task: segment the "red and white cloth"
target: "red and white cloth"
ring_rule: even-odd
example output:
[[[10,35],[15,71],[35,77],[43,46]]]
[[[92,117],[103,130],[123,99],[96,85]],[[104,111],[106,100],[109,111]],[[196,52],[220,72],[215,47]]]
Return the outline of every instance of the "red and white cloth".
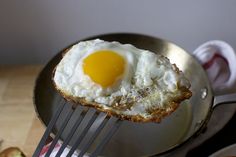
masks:
[[[57,153],[62,145],[59,141],[55,146],[51,154],[50,153],[50,157],[55,157]],[[40,157],[44,157],[49,149],[49,148],[51,144],[50,142],[49,144],[45,145],[42,150],[40,154]],[[62,157],[67,157],[65,156],[69,153],[70,149],[69,148],[65,148],[61,156]],[[76,157],[78,156],[78,152],[77,154],[76,150],[72,156],[72,157]],[[84,157],[89,157],[85,155],[84,155]]]
[[[212,88],[215,95],[224,94],[234,92],[236,92],[236,54],[232,47],[227,43],[223,41],[215,40],[211,41],[209,41],[199,46],[192,54],[200,63],[206,71],[207,74],[211,83]],[[54,157],[58,151],[62,144],[58,143],[55,147],[50,157]],[[40,157],[44,157],[51,143],[47,144],[49,145],[45,145],[41,153]],[[66,148],[61,156],[66,156],[69,151],[69,150],[70,149]],[[75,152],[72,157],[76,157],[77,156],[77,152]]]
[[[225,94],[229,93],[234,92],[236,91],[236,54],[232,47],[227,43],[223,41],[217,40],[213,40],[205,43],[201,45],[192,53],[195,58],[201,63],[203,67],[206,71],[215,95]]]

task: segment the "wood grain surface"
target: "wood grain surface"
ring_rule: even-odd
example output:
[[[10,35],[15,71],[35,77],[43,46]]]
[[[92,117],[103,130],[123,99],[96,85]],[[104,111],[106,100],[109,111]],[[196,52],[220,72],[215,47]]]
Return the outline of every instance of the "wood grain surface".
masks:
[[[30,157],[34,151],[44,131],[44,127],[41,123],[36,116],[34,109],[33,102],[33,91],[35,80],[42,67],[41,65],[30,65],[14,66],[0,66],[0,140],[4,140],[3,141],[0,146],[0,150],[4,150],[2,149],[13,146],[18,147],[23,150],[26,155]]]

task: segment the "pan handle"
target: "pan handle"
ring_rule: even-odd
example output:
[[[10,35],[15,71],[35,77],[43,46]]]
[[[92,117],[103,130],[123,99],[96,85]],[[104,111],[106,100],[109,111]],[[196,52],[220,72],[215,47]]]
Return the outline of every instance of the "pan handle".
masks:
[[[214,97],[213,108],[219,105],[223,104],[236,103],[236,93],[231,93],[233,94],[229,94],[217,96]]]

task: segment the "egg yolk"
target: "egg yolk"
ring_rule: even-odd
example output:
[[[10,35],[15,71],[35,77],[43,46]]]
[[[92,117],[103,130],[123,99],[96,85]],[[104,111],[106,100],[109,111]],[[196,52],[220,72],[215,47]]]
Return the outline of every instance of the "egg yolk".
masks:
[[[89,55],[84,59],[83,63],[83,67],[84,73],[88,75],[94,82],[100,85],[104,88],[108,87],[112,85],[121,77],[124,72],[125,68],[125,61],[123,57],[115,52],[110,50],[99,50],[101,51],[97,51]]]

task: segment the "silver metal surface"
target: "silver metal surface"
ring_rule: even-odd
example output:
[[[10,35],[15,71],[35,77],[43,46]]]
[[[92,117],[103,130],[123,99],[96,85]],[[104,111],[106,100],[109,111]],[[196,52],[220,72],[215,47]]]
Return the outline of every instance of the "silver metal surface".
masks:
[[[201,89],[201,98],[204,99],[207,97],[208,92],[206,88],[202,88],[204,89]]]
[[[99,155],[103,149],[105,145],[113,135],[119,127],[122,121],[115,117],[110,117],[105,113],[101,112],[97,112],[94,108],[90,108],[79,106],[78,105],[74,106],[62,99],[61,104],[58,104],[59,106],[55,114],[50,121],[33,155],[33,157],[38,157],[44,146],[47,139],[54,128],[57,130],[55,135],[47,151],[44,156],[46,157],[50,157],[52,153],[54,148],[58,142],[63,132],[66,140],[59,149],[55,157],[60,157],[67,145],[71,140],[77,129],[80,130],[80,134],[77,134],[76,138],[76,142],[75,142],[70,150],[67,155],[69,157],[73,155],[75,151],[79,148],[80,152],[76,152],[79,157],[83,157],[88,151],[91,147],[93,145],[94,149],[91,153],[93,157],[95,157]],[[80,119],[74,123],[73,126],[68,128],[68,124],[76,110],[80,113],[75,115]],[[97,138],[103,132],[103,138],[100,139],[99,144],[92,144]],[[71,108],[68,113],[62,114],[66,106]],[[108,132],[104,132],[103,129],[107,127]],[[60,127],[55,127],[57,123],[61,124]],[[67,127],[68,131],[64,132]],[[83,123],[84,121],[84,125],[82,125]]]
[[[172,43],[160,39],[142,35],[134,34],[109,34],[93,37],[94,38],[98,38],[110,41],[118,41],[122,43],[130,43],[141,49],[146,49],[163,55],[169,58],[172,63],[177,65],[184,73],[191,83],[191,91],[194,93],[190,100],[184,101],[174,113],[164,119],[160,124],[154,123],[135,123],[127,121],[124,121],[116,133],[106,146],[102,154],[103,156],[116,157],[144,156],[148,156],[163,153],[181,145],[199,131],[203,125],[208,120],[213,103],[213,96],[209,82],[204,70],[202,68],[193,57],[181,48]],[[55,90],[52,84],[51,78],[52,72],[57,63],[60,61],[62,52],[54,57],[46,66],[40,74],[35,86],[35,107],[40,119],[42,120],[45,125],[48,125],[49,121],[54,114],[58,106],[58,102],[61,97]],[[74,123],[78,117],[77,118],[75,113],[72,118],[72,122],[67,125],[72,128]],[[202,100],[202,89],[207,89],[207,96],[206,94]],[[62,133],[61,139],[65,140],[65,135]],[[75,141],[72,140],[68,145],[72,145]],[[77,137],[78,130],[72,138]],[[62,124],[58,124],[59,127]]]
[[[228,94],[224,95],[216,96],[214,99],[213,107],[215,107],[222,104],[235,103],[236,103],[236,93],[231,93],[233,94]]]

